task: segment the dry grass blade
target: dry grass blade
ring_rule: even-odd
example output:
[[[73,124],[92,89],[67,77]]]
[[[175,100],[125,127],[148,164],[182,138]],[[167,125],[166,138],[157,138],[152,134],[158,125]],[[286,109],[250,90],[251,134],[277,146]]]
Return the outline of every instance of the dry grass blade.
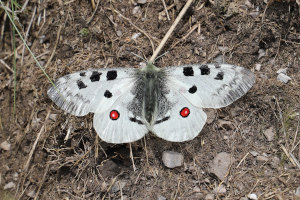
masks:
[[[152,56],[149,60],[150,63],[154,63],[155,59],[158,55],[161,50],[170,36],[181,19],[193,1],[194,0],[188,0],[184,7],[183,7],[181,11],[175,20],[166,34],[157,48],[154,52]]]
[[[11,72],[14,73],[14,71],[1,59],[0,58],[0,63],[2,63],[6,69],[7,69]]]
[[[28,157],[27,160],[27,161],[23,169],[23,173],[26,173],[28,169],[31,159],[36,148],[39,140],[43,132],[44,132],[46,123],[49,118],[50,114],[50,111],[48,111],[48,112],[45,119],[44,123],[39,132],[37,135],[36,139],[32,147]]]

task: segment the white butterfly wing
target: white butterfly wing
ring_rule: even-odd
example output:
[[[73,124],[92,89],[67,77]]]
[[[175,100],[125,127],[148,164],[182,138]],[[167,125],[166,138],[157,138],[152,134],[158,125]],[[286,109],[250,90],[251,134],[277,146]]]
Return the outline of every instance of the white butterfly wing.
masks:
[[[165,69],[167,75],[167,79],[168,84],[173,85],[178,92],[182,95],[190,102],[195,106],[201,108],[219,108],[224,107],[230,104],[242,96],[252,87],[255,82],[255,77],[254,73],[247,69],[227,64],[209,64],[205,65],[188,65],[177,67],[169,67]]]
[[[111,143],[127,143],[136,141],[142,138],[148,131],[142,118],[135,115],[135,109],[139,110],[141,108],[136,108],[128,107],[133,100],[135,96],[128,90],[127,90],[125,95],[120,96],[120,97],[109,109],[102,113],[95,113],[93,123],[94,127],[100,138],[106,142]]]
[[[157,114],[158,116],[153,125],[151,131],[159,137],[164,139],[168,141],[177,142],[182,142],[186,141],[191,140],[197,136],[203,127],[206,121],[207,117],[204,111],[200,108],[195,107],[188,101],[177,91],[171,86],[169,86],[169,93],[165,95],[167,100],[168,98],[169,109],[162,115]]]
[[[55,82],[56,88],[52,87],[47,91],[48,95],[54,102],[58,106],[69,113],[78,116],[82,116],[87,114],[90,112],[103,112],[111,106],[112,106],[118,97],[124,94],[125,90],[121,89],[125,86],[128,86],[129,83],[134,82],[135,79],[133,74],[135,69],[133,68],[129,69],[117,68],[118,69],[110,68],[106,68],[104,69],[91,69],[70,74],[60,78]]]

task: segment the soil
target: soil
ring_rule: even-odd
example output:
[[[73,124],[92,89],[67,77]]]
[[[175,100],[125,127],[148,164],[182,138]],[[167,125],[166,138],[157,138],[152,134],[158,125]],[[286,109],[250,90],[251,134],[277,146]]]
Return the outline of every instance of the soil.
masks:
[[[162,52],[168,52],[156,61],[156,66],[162,67],[196,63],[213,63],[218,60],[250,69],[256,74],[256,83],[247,94],[229,106],[215,111],[207,110],[212,118],[194,140],[181,143],[174,143],[163,140],[150,133],[143,139],[131,144],[135,168],[131,160],[129,144],[110,144],[100,141],[92,125],[92,114],[82,117],[75,117],[63,112],[48,97],[46,93],[51,84],[27,50],[23,51],[23,42],[16,35],[16,98],[14,115],[14,75],[8,68],[0,63],[0,144],[6,141],[12,145],[6,150],[0,148],[0,199],[186,199],[246,199],[249,194],[255,195],[260,199],[297,199],[296,189],[300,190],[300,135],[299,131],[300,93],[300,34],[299,1],[287,0],[268,1],[252,0],[239,1],[235,0],[195,0],[169,39]],[[154,48],[157,47],[184,5],[186,1],[165,0],[170,20],[167,19],[162,1],[158,0],[147,0],[145,4],[137,4],[133,1],[101,1],[94,10],[90,1],[70,1],[30,1],[22,12],[18,13],[17,26],[24,36],[30,26],[26,40],[30,47],[50,78],[54,80],[64,75],[84,69],[110,67],[138,67],[143,60],[132,53],[149,59],[154,50],[148,38],[142,32],[147,33],[153,42]],[[2,29],[0,59],[13,69],[12,27],[2,8],[0,14],[0,25]],[[210,172],[210,164],[217,154],[223,152],[229,153],[235,160],[230,166],[225,180],[221,181]],[[169,150],[179,152],[184,156],[183,166],[172,169],[165,167],[162,161],[162,153]],[[287,84],[277,80],[277,70],[286,68],[290,80]],[[274,137],[268,140],[264,133],[269,127]],[[221,185],[226,191],[216,193],[216,188]],[[121,12],[124,18],[117,14],[114,10]],[[26,1],[19,1],[21,6]]]

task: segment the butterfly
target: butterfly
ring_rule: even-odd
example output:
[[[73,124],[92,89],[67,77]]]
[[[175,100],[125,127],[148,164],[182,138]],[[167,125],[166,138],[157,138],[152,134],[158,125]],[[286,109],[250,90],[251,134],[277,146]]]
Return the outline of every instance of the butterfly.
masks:
[[[58,106],[70,114],[77,116],[83,116],[89,113],[94,113],[93,126],[101,139],[109,143],[127,143],[137,141],[150,131],[159,137],[171,142],[181,142],[191,140],[197,136],[202,129],[207,118],[203,108],[219,108],[227,106],[245,94],[255,83],[255,74],[246,68],[225,64],[198,64],[159,68],[149,62],[144,68],[114,68],[90,69],[73,73],[59,78],[47,93],[50,98]]]

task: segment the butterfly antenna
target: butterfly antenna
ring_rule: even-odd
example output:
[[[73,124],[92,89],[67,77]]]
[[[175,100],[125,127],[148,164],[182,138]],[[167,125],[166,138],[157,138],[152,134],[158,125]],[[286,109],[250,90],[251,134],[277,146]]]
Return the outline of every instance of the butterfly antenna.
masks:
[[[132,54],[141,59],[145,61],[146,62],[148,62],[146,59],[132,52],[131,51]]]

